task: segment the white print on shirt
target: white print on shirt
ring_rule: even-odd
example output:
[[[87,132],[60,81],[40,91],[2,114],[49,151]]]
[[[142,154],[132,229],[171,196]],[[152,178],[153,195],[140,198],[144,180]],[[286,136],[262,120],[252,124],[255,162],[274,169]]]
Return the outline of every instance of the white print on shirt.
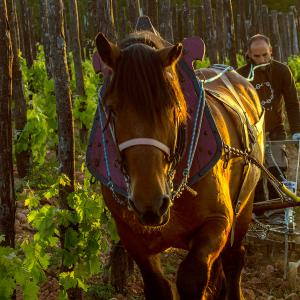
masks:
[[[267,82],[263,82],[259,84],[257,84],[256,83],[255,88],[257,91],[259,90],[263,87],[265,86],[266,87],[270,90],[270,94],[269,98],[266,99],[261,101],[261,105],[267,110],[272,110],[272,106],[266,107],[267,105],[272,103],[272,101],[274,98],[274,90],[273,90],[271,85],[269,81],[265,81]]]

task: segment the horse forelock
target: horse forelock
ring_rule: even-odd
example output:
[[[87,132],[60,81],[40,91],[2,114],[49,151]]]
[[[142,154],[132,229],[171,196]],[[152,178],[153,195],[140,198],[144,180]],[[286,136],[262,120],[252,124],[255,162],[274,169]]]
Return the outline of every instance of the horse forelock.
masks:
[[[116,104],[121,110],[123,105],[128,105],[145,119],[150,122],[158,120],[160,124],[164,124],[168,111],[173,107],[181,122],[185,122],[186,118],[186,104],[179,83],[175,69],[163,67],[159,57],[155,50],[164,47],[163,40],[151,33],[138,33],[130,35],[128,39],[123,41],[120,45],[121,50],[121,56],[118,62],[109,88],[107,94],[115,93]]]

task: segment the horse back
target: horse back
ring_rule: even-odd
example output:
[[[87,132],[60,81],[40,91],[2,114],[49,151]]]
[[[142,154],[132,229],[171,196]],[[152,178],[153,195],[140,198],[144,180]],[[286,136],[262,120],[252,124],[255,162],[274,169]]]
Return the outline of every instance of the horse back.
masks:
[[[227,141],[230,144],[237,147],[246,149],[256,143],[262,144],[264,120],[263,111],[258,96],[254,87],[243,77],[234,71],[229,71],[220,78],[211,82],[206,82],[204,85],[206,92],[206,99],[209,104],[217,126],[226,143],[226,132],[229,130],[231,132],[230,136],[234,137],[233,132],[235,127],[237,131],[237,135],[239,142],[233,142]],[[196,71],[196,75],[201,79],[209,79],[219,74],[212,69],[201,69]]]

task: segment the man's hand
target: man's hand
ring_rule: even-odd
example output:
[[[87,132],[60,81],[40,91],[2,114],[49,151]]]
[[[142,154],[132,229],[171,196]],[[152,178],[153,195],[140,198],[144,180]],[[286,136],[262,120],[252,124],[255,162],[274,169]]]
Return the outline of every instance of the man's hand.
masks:
[[[292,140],[296,141],[300,141],[300,133],[294,133],[292,136]]]

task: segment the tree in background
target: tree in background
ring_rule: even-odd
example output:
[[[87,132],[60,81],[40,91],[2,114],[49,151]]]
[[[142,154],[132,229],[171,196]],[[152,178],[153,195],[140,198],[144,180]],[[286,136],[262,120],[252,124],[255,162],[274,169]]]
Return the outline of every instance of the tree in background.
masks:
[[[45,55],[45,65],[48,77],[48,79],[52,78],[51,65],[50,43],[49,36],[49,26],[48,22],[47,13],[48,5],[47,0],[39,0],[39,8],[41,25],[41,29],[43,33],[41,36],[41,40],[42,42]]]
[[[80,101],[80,112],[84,112],[86,109],[86,104],[85,97],[86,99],[84,84],[82,64],[81,46],[80,39],[79,21],[78,14],[77,0],[69,0],[70,27],[71,45],[72,51],[75,70],[76,88],[76,94],[81,97],[76,101]],[[81,123],[80,136],[81,142],[85,143],[87,141],[87,137],[88,131],[84,123]]]
[[[17,41],[17,28],[16,7],[14,4],[14,0],[7,0],[7,8],[10,27],[11,33],[11,38],[13,53],[13,57],[12,72],[13,76],[12,87],[12,95],[14,103],[14,113],[15,129],[18,137],[20,134],[24,129],[27,122],[27,107],[24,92],[23,80],[18,56],[19,52]],[[22,178],[28,175],[30,166],[30,149],[15,151],[16,161],[17,170],[20,177]]]
[[[15,232],[14,228],[15,212],[15,205],[14,182],[13,173],[12,150],[12,138],[11,115],[12,78],[12,61],[13,57],[7,11],[6,0],[0,0],[0,83],[0,161],[0,235],[4,235],[4,240],[0,242],[2,244],[6,246],[14,247],[15,243]]]
[[[64,25],[63,4],[62,0],[48,0],[48,16],[50,39],[51,54],[56,59],[53,59],[52,70],[55,84],[56,108],[58,123],[58,138],[59,142],[58,147],[58,158],[60,167],[59,171],[61,175],[66,175],[70,183],[66,185],[59,184],[59,204],[62,209],[70,209],[67,199],[68,195],[74,191],[75,180],[74,175],[75,164],[74,161],[74,141],[73,124],[71,94],[69,86],[70,81],[67,67],[66,48]],[[80,300],[82,297],[80,288],[70,288],[68,291],[68,296],[70,300]],[[64,249],[64,240],[66,229],[65,227],[61,227],[60,232],[61,236],[60,239],[62,249]],[[69,268],[65,267],[65,271],[71,271]]]
[[[22,31],[23,42],[23,46],[22,51],[27,63],[28,69],[29,67],[30,69],[33,64],[33,55],[32,50],[33,44],[32,46],[31,29],[30,30],[31,23],[29,11],[30,7],[27,0],[20,0],[21,20],[20,28]]]

